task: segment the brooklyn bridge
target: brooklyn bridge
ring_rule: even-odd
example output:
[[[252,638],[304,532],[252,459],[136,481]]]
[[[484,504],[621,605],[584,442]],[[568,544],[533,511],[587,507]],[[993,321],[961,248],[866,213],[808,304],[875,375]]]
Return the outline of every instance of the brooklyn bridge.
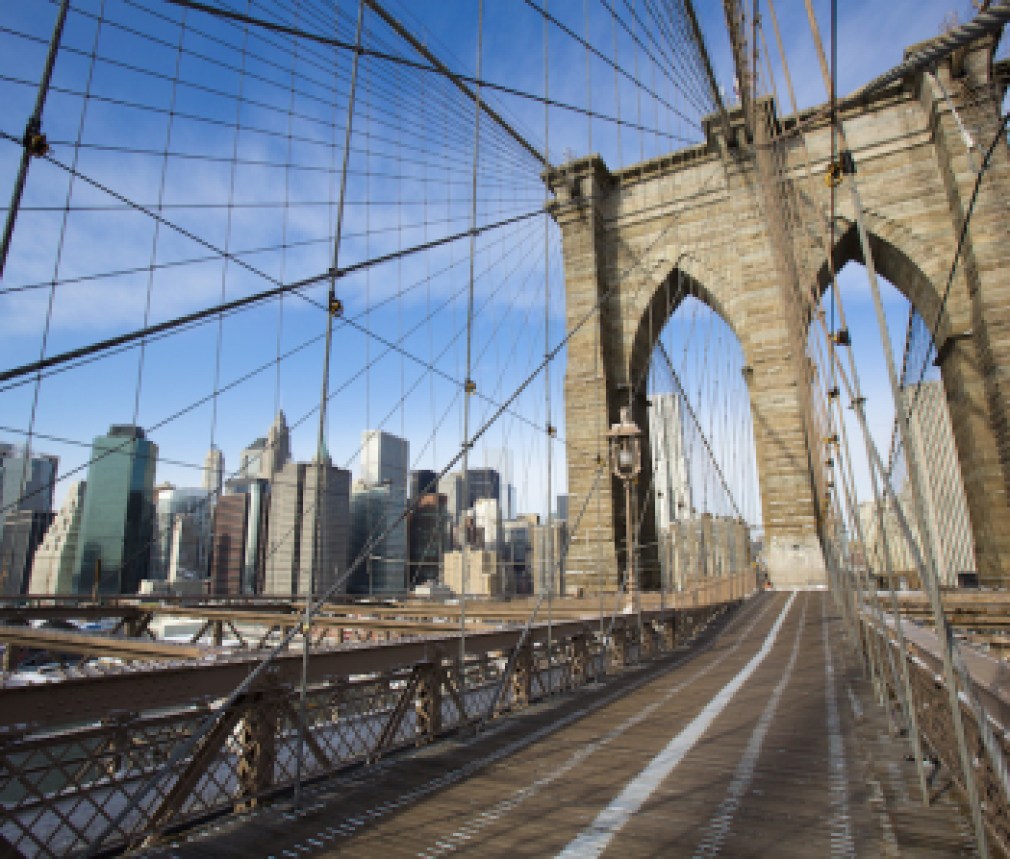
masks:
[[[0,854],[15,856],[751,856],[1002,856],[1010,854],[1010,204],[1008,0],[948,5],[664,0],[508,0],[415,4],[392,0],[47,0],[0,11],[0,197],[6,198],[0,264]]]

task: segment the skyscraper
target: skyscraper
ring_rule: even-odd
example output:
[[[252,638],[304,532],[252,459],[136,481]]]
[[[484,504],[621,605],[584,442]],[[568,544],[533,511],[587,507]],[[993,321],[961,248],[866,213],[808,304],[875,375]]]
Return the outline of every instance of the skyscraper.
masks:
[[[28,593],[33,562],[37,549],[53,520],[53,513],[47,511],[27,510],[16,510],[8,512],[0,543],[0,593],[7,595],[16,595]]]
[[[453,526],[458,525],[462,514],[465,509],[462,494],[462,476],[457,472],[452,472],[445,475],[438,483],[438,493],[446,497],[447,514]]]
[[[475,526],[482,535],[482,547],[491,551],[498,551],[499,545],[502,519],[501,508],[497,499],[489,498],[478,498],[474,505],[474,518]]]
[[[505,519],[512,519],[516,514],[515,504],[516,498],[513,463],[513,453],[506,447],[485,447],[484,452],[484,464],[486,469],[496,472],[499,476],[499,492],[498,499],[501,506],[502,514]],[[480,497],[493,497],[485,495]]]
[[[355,565],[348,582],[348,592],[358,594],[403,594],[407,589],[407,567],[406,520],[398,522],[404,511],[404,501],[394,493],[391,484],[370,485],[360,480],[354,483],[351,492],[350,519],[349,566]]]
[[[279,410],[275,419],[268,431],[260,474],[261,478],[270,479],[291,459],[290,434],[283,410]]]
[[[499,472],[492,468],[470,468],[467,474],[467,498],[466,509],[474,508],[476,500],[481,498],[488,499],[493,499],[501,503],[501,478]]]
[[[911,409],[914,400],[915,406],[909,416],[910,442],[922,472],[927,478],[923,484],[926,525],[934,549],[942,584],[952,585],[957,583],[957,573],[976,570],[972,531],[961,472],[942,381],[936,380],[909,386],[903,391],[906,408]],[[911,522],[917,519],[914,515],[908,515]],[[910,506],[906,512],[911,514],[914,508]]]
[[[287,596],[307,593],[310,589],[317,594],[327,591],[346,570],[351,472],[333,466],[327,459],[323,464],[287,462],[276,474],[271,484],[269,507],[269,536],[264,564],[264,594]]]
[[[243,569],[246,552],[247,521],[249,505],[249,495],[239,493],[221,496],[215,508],[212,538],[211,592],[216,595],[240,595],[243,591]]]
[[[260,477],[263,469],[264,455],[266,447],[266,437],[259,437],[241,451],[237,473],[236,477],[247,479],[255,479]]]
[[[403,593],[407,588],[407,524],[405,516],[409,459],[409,441],[379,430],[367,430],[362,433],[361,479],[355,482],[351,495],[351,526],[349,563],[353,564],[367,547],[372,546],[351,577],[348,588],[355,593]]]
[[[290,460],[290,435],[283,410],[279,411],[266,436],[255,439],[252,443],[241,452],[237,476],[249,479],[272,479]]]
[[[546,524],[538,524],[531,527],[530,565],[533,593],[540,594],[548,591],[556,595],[564,595],[564,567],[563,558],[567,537],[567,523],[561,520],[552,522],[550,526]]]
[[[678,393],[652,394],[649,412],[649,431],[655,493],[656,525],[660,531],[669,528],[672,522],[691,515],[692,498],[685,444],[681,397]]]
[[[214,445],[208,452],[205,458],[203,473],[202,487],[215,497],[220,497],[223,489],[224,463],[224,456],[222,451]]]
[[[378,485],[389,482],[395,496],[401,495],[406,499],[409,462],[409,442],[405,439],[380,430],[365,430],[361,437],[361,481],[368,485]]]
[[[73,593],[75,566],[86,485],[83,480],[70,485],[66,498],[59,512],[47,531],[34,555],[29,593],[38,594],[68,595]]]
[[[410,587],[430,581],[438,581],[441,556],[447,547],[448,537],[448,517],[445,496],[434,493],[428,493],[414,499],[415,503],[408,517],[409,573],[408,579]]]
[[[31,566],[31,582],[27,589],[29,593],[69,594],[74,592],[74,563],[77,559],[77,546],[81,531],[81,514],[84,510],[84,494],[88,484],[81,480],[71,484],[62,507],[40,543]]]
[[[532,581],[530,572],[532,529],[538,524],[528,518],[504,520],[502,524],[502,546],[500,550],[500,563],[510,565],[516,593],[526,595],[533,593]]]
[[[25,448],[0,442],[0,593],[12,595],[27,592],[34,554],[53,518],[52,510],[58,458],[43,454],[29,455]]]
[[[132,425],[112,425],[107,435],[98,437],[93,441],[75,565],[74,591],[78,593],[129,594],[137,592],[141,579],[146,578],[149,570],[154,516],[153,490],[158,450],[157,445],[146,439],[142,428]]]
[[[152,544],[151,562],[148,578],[163,580],[169,578],[170,568],[174,565],[200,577],[205,577],[207,573],[211,526],[211,497],[208,490],[203,488],[179,488],[167,483],[157,486],[154,491],[155,503],[154,538]],[[182,519],[186,519],[185,532],[188,540],[180,542],[175,539],[178,524]],[[175,548],[182,550],[186,557],[181,557]]]
[[[431,470],[423,469],[421,470],[411,470],[410,475],[409,498],[416,499],[427,494],[437,493],[438,489],[437,482],[438,473]]]

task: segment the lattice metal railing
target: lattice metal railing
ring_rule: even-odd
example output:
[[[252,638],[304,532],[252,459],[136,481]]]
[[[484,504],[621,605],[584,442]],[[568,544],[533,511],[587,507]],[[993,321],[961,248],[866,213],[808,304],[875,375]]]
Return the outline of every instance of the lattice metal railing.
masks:
[[[461,678],[457,661],[440,656],[452,642],[433,639],[430,659],[366,674],[331,677],[308,686],[302,728],[298,685],[270,670],[228,708],[222,702],[181,698],[175,706],[144,712],[118,712],[92,724],[74,724],[74,713],[67,713],[66,724],[21,725],[0,734],[0,843],[23,856],[63,856],[92,849],[100,838],[103,851],[152,843],[159,835],[223,812],[247,809],[290,790],[299,777],[299,742],[301,746],[300,779],[317,779],[352,765],[372,762],[394,750],[427,743],[466,724],[493,717],[601,677],[610,666],[658,655],[693,635],[728,603],[644,612],[641,627],[637,615],[616,615],[601,626],[599,619],[560,626],[552,636],[516,638],[521,651],[493,650],[469,656]],[[201,737],[189,754],[174,759],[196,737]],[[747,589],[737,584],[730,592],[742,595]]]
[[[915,708],[919,730],[931,756],[964,791],[964,775],[959,756],[949,697],[936,656],[910,644],[907,657],[912,702]],[[986,748],[976,711],[969,705],[968,697],[961,693],[959,700],[967,747],[973,764],[972,771],[990,844],[996,843],[1003,855],[1010,855],[1010,803],[990,753]],[[1005,727],[986,715],[1004,762],[1010,762],[1010,744]],[[880,638],[881,634],[878,625],[869,622],[866,627],[869,634]],[[893,634],[890,630],[883,645],[893,647],[899,657]],[[901,693],[890,677],[891,692],[895,700],[900,700]],[[978,697],[979,690],[975,689],[973,697]]]

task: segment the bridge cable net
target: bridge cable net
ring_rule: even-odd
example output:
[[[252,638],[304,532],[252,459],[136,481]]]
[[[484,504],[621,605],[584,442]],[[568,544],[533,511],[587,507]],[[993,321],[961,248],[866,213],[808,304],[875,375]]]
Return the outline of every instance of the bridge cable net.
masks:
[[[760,542],[761,514],[747,372],[735,333],[698,298],[685,299],[659,336],[650,367],[649,390],[650,445],[653,462],[653,494],[661,576],[666,587],[676,591],[691,589],[695,577],[702,580],[746,572],[753,564],[752,544]]]
[[[463,486],[471,479],[472,456],[503,473],[504,450],[520,451],[519,503],[551,515],[541,470],[547,448],[565,444],[563,424],[550,413],[550,388],[539,381],[553,363],[552,386],[562,381],[565,340],[558,233],[543,211],[546,144],[519,127],[536,125],[530,106],[548,116],[585,118],[586,127],[561,126],[554,152],[588,139],[619,148],[635,135],[640,157],[700,136],[699,117],[712,108],[687,24],[667,10],[608,7],[605,22],[588,14],[567,21],[541,4],[527,4],[531,21],[543,27],[558,63],[575,50],[588,78],[614,73],[614,104],[594,111],[587,91],[549,94],[546,67],[542,93],[486,80],[432,37],[408,39],[410,11],[373,3],[213,3],[95,0],[34,5],[3,24],[2,79],[10,124],[0,129],[0,176],[24,175],[11,185],[0,297],[18,336],[4,338],[3,429],[23,442],[27,461],[39,449],[62,457],[61,471],[39,485],[27,478],[4,512],[31,498],[86,492],[68,480],[90,478],[127,455],[161,465],[159,494],[199,482],[184,515],[196,530],[211,528],[234,498],[272,514],[255,563],[242,567],[218,539],[195,538],[177,580],[197,580],[203,564],[218,592],[307,598],[303,620],[264,634],[269,657],[207,715],[179,714],[170,735],[131,719],[135,751],[89,739],[67,760],[48,748],[15,776],[24,807],[4,824],[4,838],[29,855],[129,843],[233,803],[236,790],[249,802],[412,738],[419,722],[407,717],[387,737],[363,716],[333,728],[333,692],[304,671],[298,708],[270,684],[267,670],[297,638],[307,647],[328,599],[346,591],[371,596],[402,592],[408,581],[390,584],[392,569],[409,569],[402,531],[425,495],[395,504],[388,497],[405,489],[407,464],[435,475],[425,489],[440,488],[465,459]],[[118,534],[94,534],[118,549],[73,563],[69,580],[28,578],[28,586],[102,596],[132,591],[148,576],[165,577],[164,534],[152,526],[148,536],[128,543]],[[464,658],[445,686],[456,695],[456,720],[490,707],[496,667]],[[369,472],[352,485],[352,470],[379,432],[410,443],[391,475]],[[37,819],[35,780],[52,765],[78,770],[75,794]],[[402,698],[395,682],[358,684],[340,700],[349,713],[381,712]],[[272,774],[250,766],[239,731],[261,732],[276,719]],[[464,521],[459,534],[440,528],[424,542],[427,567],[444,571],[450,546],[471,540]],[[673,103],[657,87],[671,63],[688,71]],[[352,517],[344,533],[319,524],[341,508]],[[220,455],[246,444],[236,466],[223,468]],[[556,684],[549,643],[543,690]],[[302,497],[294,515],[281,514],[281,501]],[[249,707],[275,714],[257,723]],[[271,430],[250,444],[251,427]],[[12,119],[31,117],[24,131]]]
[[[932,736],[934,753],[944,758],[955,771],[960,770],[959,780],[971,806],[977,844],[981,853],[987,855],[987,831],[1006,843],[1002,826],[990,816],[984,821],[979,795],[998,792],[1005,800],[1009,793],[1005,758],[968,674],[959,646],[951,634],[951,628],[939,600],[935,561],[937,546],[930,546],[931,540],[921,538],[924,528],[914,535],[902,510],[903,504],[896,496],[903,489],[905,496],[921,477],[915,477],[919,469],[939,471],[944,469],[943,452],[936,449],[924,452],[923,463],[906,457],[902,440],[908,437],[915,401],[925,401],[927,367],[941,320],[939,315],[931,334],[913,307],[910,314],[900,389],[893,381],[896,419],[895,441],[892,445],[891,468],[886,473],[866,426],[864,403],[850,349],[845,349],[849,354],[848,378],[835,346],[848,346],[848,333],[841,296],[832,275],[830,312],[831,326],[825,324],[826,313],[813,301],[806,309],[806,318],[820,322],[823,340],[818,339],[816,329],[810,333],[810,349],[828,357],[830,363],[825,382],[814,396],[825,397],[830,410],[832,402],[838,410],[839,392],[838,380],[842,381],[861,425],[870,463],[878,535],[883,537],[887,530],[883,518],[887,510],[881,500],[878,479],[889,493],[888,504],[902,524],[903,533],[896,542],[905,544],[915,556],[915,567],[931,603],[944,665],[947,704],[956,740],[954,749],[935,746],[938,737]],[[921,738],[917,708],[930,706],[921,702],[923,686],[919,687],[919,701],[915,701],[909,669],[909,655],[902,632],[902,621],[896,592],[894,560],[885,536],[883,556],[872,559],[852,552],[869,546],[863,533],[863,523],[852,489],[850,458],[846,437],[844,417],[839,413],[837,431],[825,437],[835,447],[828,450],[828,463],[841,478],[854,542],[844,537],[836,544],[837,558],[843,559],[848,555],[847,565],[835,573],[835,584],[858,595],[857,602],[867,614],[855,619],[844,601],[839,604],[862,645],[863,637],[856,632],[857,625],[872,615],[874,632],[867,640],[866,656],[882,702],[886,699],[885,687],[889,687],[901,705],[903,718],[917,764],[922,759]],[[967,727],[978,734],[980,744],[985,748],[988,766],[979,771],[968,752]],[[890,340],[883,325],[871,253],[864,240],[863,252],[870,265],[869,274],[885,349],[890,350]],[[890,617],[886,622],[880,593],[873,575],[886,582],[890,597]],[[851,189],[858,229],[862,232],[861,214],[855,178],[851,175],[846,178]],[[972,710],[973,724],[968,726],[962,720],[958,688]],[[947,291],[953,278],[967,225],[966,219],[952,266]],[[923,522],[921,489],[914,490],[917,521]],[[893,625],[898,652],[896,661],[885,623]],[[815,42],[820,42],[812,9],[807,5]],[[845,146],[842,124],[835,119],[839,146]],[[827,247],[828,271],[836,271],[829,242]],[[927,795],[926,777],[920,765],[919,772],[923,795]],[[829,95],[835,88],[827,78],[827,65],[821,52]],[[835,199],[833,182],[831,197],[831,215],[834,223]],[[1005,127],[1005,119],[993,138],[994,146]],[[908,372],[911,365],[919,369],[917,379]],[[953,495],[963,501],[963,490]],[[834,56],[834,29],[832,25],[832,52]],[[946,292],[941,305],[940,316],[946,303]],[[780,171],[776,181],[786,182]],[[979,189],[976,182],[972,205]],[[773,21],[775,8],[769,3]],[[835,328],[837,307],[839,327]],[[921,433],[916,443],[922,447]],[[815,408],[814,415],[825,410]],[[834,489],[833,479],[827,488]],[[894,664],[900,662],[901,672]],[[824,500],[831,503],[830,494]]]

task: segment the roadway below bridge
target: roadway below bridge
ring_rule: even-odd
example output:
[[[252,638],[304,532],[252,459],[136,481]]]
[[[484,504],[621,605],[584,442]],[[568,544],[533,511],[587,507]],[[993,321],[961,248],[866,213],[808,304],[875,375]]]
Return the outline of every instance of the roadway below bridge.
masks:
[[[300,812],[279,804],[222,820],[172,844],[166,854],[179,857],[436,856],[777,856],[973,856],[972,831],[943,772],[933,778],[931,808],[923,806],[907,740],[890,735],[884,710],[875,703],[827,593],[762,594],[710,628],[690,646],[650,664],[628,669],[603,685],[586,687],[497,721],[477,735],[462,735],[399,755],[307,789]]]

